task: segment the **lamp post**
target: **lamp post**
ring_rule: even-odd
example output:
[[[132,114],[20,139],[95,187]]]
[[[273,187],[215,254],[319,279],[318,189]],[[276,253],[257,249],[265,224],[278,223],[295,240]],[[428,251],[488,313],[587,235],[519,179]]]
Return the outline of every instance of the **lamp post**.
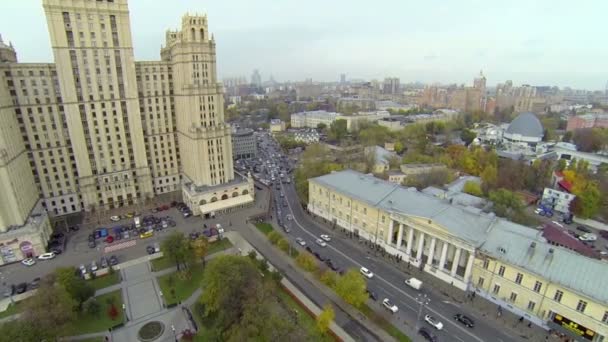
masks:
[[[422,308],[430,303],[430,298],[425,294],[418,294],[416,298],[416,302],[419,304],[419,308],[415,328],[416,332],[418,331],[420,318],[422,312]]]
[[[159,291],[160,301],[161,299],[161,304],[163,307],[164,309],[165,305],[163,298],[163,294],[162,291]]]
[[[173,325],[171,325],[171,328],[174,336],[175,342],[178,342],[176,332],[175,326]]]
[[[124,316],[126,319],[128,323],[129,319],[126,311],[126,304],[124,303],[123,302],[122,307]]]

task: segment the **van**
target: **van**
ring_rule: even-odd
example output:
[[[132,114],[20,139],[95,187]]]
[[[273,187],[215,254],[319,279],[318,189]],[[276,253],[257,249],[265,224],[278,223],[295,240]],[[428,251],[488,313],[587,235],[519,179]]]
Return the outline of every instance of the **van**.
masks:
[[[422,286],[422,281],[412,277],[412,278],[405,280],[405,284],[417,290],[420,290]]]
[[[138,229],[141,227],[141,220],[139,216],[135,217],[134,218],[135,228]]]

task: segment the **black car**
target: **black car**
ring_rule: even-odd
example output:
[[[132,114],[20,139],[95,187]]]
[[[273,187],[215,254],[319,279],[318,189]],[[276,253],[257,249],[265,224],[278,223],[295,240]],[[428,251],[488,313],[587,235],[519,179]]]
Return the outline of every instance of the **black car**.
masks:
[[[30,287],[31,289],[35,289],[39,287],[40,285],[41,278],[39,277],[35,277],[31,283],[30,282]]]
[[[308,253],[313,253],[313,251],[310,246],[306,246],[306,251],[310,252]]]
[[[93,241],[94,243],[95,239],[95,236],[92,234],[91,233],[88,237],[88,240],[89,242]]]
[[[418,333],[426,340],[431,342],[435,342],[438,341],[437,336],[436,336],[430,331],[427,328],[423,327],[419,329]]]
[[[19,294],[21,294],[27,291],[27,283],[24,282],[17,285],[16,289],[16,293]]]
[[[93,241],[89,241],[88,244],[88,245],[90,248],[94,248],[96,247],[96,243],[94,239]]]
[[[325,260],[319,253],[315,252],[313,254],[319,261],[323,261]]]
[[[62,253],[62,249],[58,247],[54,247],[49,250],[49,252],[53,252],[54,254],[58,255]]]
[[[367,293],[369,298],[375,301],[379,300],[378,299],[377,294],[373,291],[369,289],[366,289],[366,293]]]
[[[114,255],[112,255],[109,259],[109,264],[110,266],[114,266],[118,264],[118,258]]]
[[[149,255],[150,253],[150,255],[155,253],[155,248],[152,246],[150,245],[146,247],[146,250]]]
[[[575,229],[582,231],[586,233],[590,233],[592,232],[591,229],[588,228],[584,226],[577,226],[577,228]]]
[[[16,288],[14,284],[10,284],[12,285],[6,287],[4,294],[4,297],[9,297],[15,294]]]
[[[465,315],[459,313],[454,316],[454,319],[466,326],[470,328],[473,328],[474,326],[474,322],[472,319]]]

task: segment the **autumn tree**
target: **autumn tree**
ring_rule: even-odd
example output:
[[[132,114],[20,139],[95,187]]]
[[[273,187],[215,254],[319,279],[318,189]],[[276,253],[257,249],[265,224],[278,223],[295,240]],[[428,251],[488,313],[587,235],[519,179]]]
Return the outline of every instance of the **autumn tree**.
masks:
[[[209,243],[208,239],[204,236],[201,236],[191,242],[191,246],[193,251],[194,256],[198,259],[204,261],[205,256],[206,257],[209,250]]]
[[[192,261],[193,257],[193,250],[191,245],[188,240],[183,233],[177,231],[170,234],[162,243],[162,247],[165,255],[174,262],[179,270],[183,267],[187,267],[188,264]]]
[[[296,258],[296,263],[303,269],[309,272],[311,272],[315,271],[318,267],[317,261],[315,259],[311,254],[307,253],[300,253]]]
[[[356,269],[349,269],[346,273],[338,278],[335,287],[336,293],[346,302],[358,308],[365,303],[368,297],[366,291],[367,285],[362,275]]]
[[[480,184],[476,182],[472,181],[467,181],[464,185],[463,190],[464,192],[474,196],[481,196],[483,193]]]
[[[334,319],[335,317],[335,313],[333,308],[330,304],[326,304],[321,312],[317,317],[316,319],[317,329],[322,333],[326,333],[331,323]]]

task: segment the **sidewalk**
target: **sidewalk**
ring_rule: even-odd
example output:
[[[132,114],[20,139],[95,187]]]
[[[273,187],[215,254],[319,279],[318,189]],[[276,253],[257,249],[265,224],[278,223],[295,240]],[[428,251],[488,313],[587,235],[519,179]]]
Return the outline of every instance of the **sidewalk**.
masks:
[[[499,329],[507,330],[510,335],[519,337],[525,340],[534,341],[560,341],[559,339],[551,337],[547,340],[548,332],[542,328],[533,324],[529,327],[524,323],[518,323],[520,316],[512,313],[506,309],[502,310],[502,315],[499,317],[497,313],[498,306],[481,296],[467,297],[467,293],[453,286],[434,277],[426,272],[421,271],[416,267],[408,267],[408,264],[404,262],[397,262],[389,258],[387,253],[384,257],[382,252],[376,251],[364,244],[358,243],[357,238],[349,238],[347,234],[342,232],[341,228],[332,229],[328,223],[323,219],[305,212],[305,214],[314,220],[317,225],[323,228],[329,233],[339,236],[351,247],[367,253],[406,274],[421,280],[426,284],[430,284],[433,289],[451,302],[461,305],[474,313],[473,315],[487,322],[491,322]]]

